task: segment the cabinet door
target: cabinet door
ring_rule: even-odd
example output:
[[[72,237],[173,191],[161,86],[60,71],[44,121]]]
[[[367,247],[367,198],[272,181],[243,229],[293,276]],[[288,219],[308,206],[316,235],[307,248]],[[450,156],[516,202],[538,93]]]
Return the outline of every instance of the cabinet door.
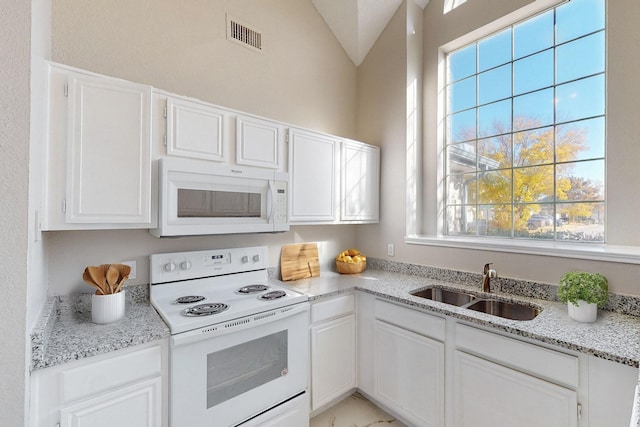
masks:
[[[374,335],[374,377],[375,397],[394,412],[401,415],[413,424],[423,426],[442,426],[444,422],[444,344],[440,342],[378,320],[376,320]]]
[[[337,398],[356,387],[356,367],[355,363],[356,355],[355,315],[351,314],[331,321],[321,323],[311,328],[311,380],[312,410],[315,410]]]
[[[455,388],[454,397],[455,415],[455,426],[492,427],[522,427],[557,426],[570,427],[577,426],[577,395],[575,391],[499,365],[457,350],[454,364]]]
[[[226,161],[225,134],[228,115],[226,111],[208,104],[189,99],[168,97],[166,110],[167,124],[167,154],[177,156],[216,161]]]
[[[340,220],[351,222],[379,222],[379,186],[380,148],[355,141],[343,141],[341,148],[341,201]]]
[[[162,426],[161,415],[161,377],[156,377],[112,392],[99,395],[91,399],[82,401],[76,404],[68,406],[62,408],[61,413],[60,427],[158,427]]]
[[[148,228],[151,222],[151,87],[106,77],[70,73],[68,81],[68,131],[66,193],[66,222],[86,224],[139,224]]]
[[[336,221],[336,191],[337,141],[331,137],[295,129],[290,131],[289,158],[291,193],[290,211],[290,223],[324,223]]]
[[[588,391],[589,401],[588,414],[590,426],[627,426],[633,412],[635,389],[638,383],[638,368],[621,364],[589,355],[589,368]]]
[[[272,169],[283,169],[283,139],[285,130],[284,127],[274,122],[251,117],[238,115],[236,121],[236,161],[238,164],[269,168]]]

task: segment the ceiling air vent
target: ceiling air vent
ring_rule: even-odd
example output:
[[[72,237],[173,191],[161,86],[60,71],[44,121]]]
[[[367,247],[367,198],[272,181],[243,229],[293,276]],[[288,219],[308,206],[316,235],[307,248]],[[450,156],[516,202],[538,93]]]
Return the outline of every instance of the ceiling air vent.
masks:
[[[262,52],[263,46],[262,33],[243,24],[242,24],[236,19],[227,15],[227,39],[258,52]]]

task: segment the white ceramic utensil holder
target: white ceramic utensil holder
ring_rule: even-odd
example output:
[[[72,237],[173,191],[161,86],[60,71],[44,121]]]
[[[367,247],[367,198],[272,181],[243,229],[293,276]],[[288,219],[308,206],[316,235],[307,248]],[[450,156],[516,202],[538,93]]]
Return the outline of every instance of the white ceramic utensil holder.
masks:
[[[587,323],[591,323],[596,321],[597,317],[597,311],[598,307],[597,304],[592,303],[588,303],[583,300],[577,300],[578,305],[577,307],[571,302],[567,302],[568,308],[568,313],[571,318],[577,321]]]
[[[107,324],[118,320],[125,316],[125,291],[122,290],[115,294],[99,295],[93,294],[91,299],[92,303],[92,322],[99,324]]]

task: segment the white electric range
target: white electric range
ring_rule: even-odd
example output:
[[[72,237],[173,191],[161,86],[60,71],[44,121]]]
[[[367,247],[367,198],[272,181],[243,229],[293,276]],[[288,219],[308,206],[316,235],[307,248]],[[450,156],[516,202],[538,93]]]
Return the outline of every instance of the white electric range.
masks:
[[[254,425],[301,426],[308,425],[309,412],[307,387],[309,343],[308,339],[309,307],[307,296],[268,281],[268,250],[265,246],[158,254],[150,255],[150,301],[171,330],[170,357],[170,425],[176,427],[190,425],[250,426]]]

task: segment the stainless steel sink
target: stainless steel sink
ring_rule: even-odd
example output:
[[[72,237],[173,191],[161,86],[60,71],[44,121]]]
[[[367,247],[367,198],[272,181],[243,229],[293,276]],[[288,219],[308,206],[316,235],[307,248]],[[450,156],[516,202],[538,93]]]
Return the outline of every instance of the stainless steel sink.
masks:
[[[513,320],[532,320],[539,314],[541,310],[535,307],[521,304],[508,302],[497,300],[484,300],[478,300],[467,306],[468,309]]]
[[[462,306],[469,303],[475,299],[475,296],[465,293],[452,290],[437,288],[428,288],[422,290],[411,292],[412,295],[456,306]]]
[[[521,320],[525,321],[534,319],[541,311],[539,308],[523,304],[492,299],[480,298],[462,291],[433,287],[411,292],[411,295],[460,307],[512,320]]]

